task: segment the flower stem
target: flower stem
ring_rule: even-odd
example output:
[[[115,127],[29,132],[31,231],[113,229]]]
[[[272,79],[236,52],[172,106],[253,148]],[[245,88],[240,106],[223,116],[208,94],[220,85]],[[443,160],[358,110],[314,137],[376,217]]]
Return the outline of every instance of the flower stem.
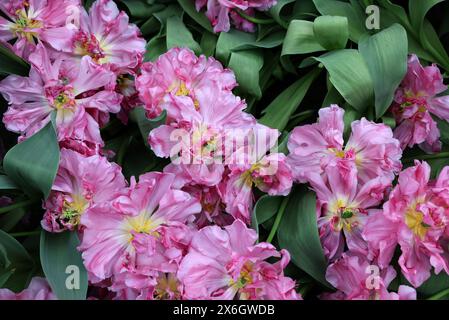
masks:
[[[431,154],[421,155],[414,157],[410,158],[406,158],[402,161],[407,162],[412,162],[415,160],[429,160],[440,159],[449,158],[449,152],[442,152],[435,154]]]
[[[28,236],[39,235],[41,232],[41,230],[38,230],[34,231],[22,232],[12,233],[8,234],[13,237],[24,237]]]
[[[33,198],[31,199],[29,199],[18,202],[8,206],[2,207],[0,209],[0,214],[3,214],[19,208],[25,207],[32,204],[37,202],[40,199]]]
[[[448,288],[444,290],[443,290],[432,296],[426,299],[429,300],[441,300],[441,298],[442,298],[449,295],[449,288]]]
[[[296,123],[298,123],[307,119],[311,116],[315,114],[316,112],[316,110],[306,110],[304,111],[292,116],[290,120],[296,120]]]
[[[282,202],[276,217],[272,228],[267,238],[266,242],[271,243],[276,233],[285,211],[286,207],[288,203],[289,197],[285,197]]]
[[[125,137],[121,145],[120,146],[117,156],[117,165],[118,163],[121,167],[123,165],[123,161],[127,150],[133,138],[132,134],[127,140],[126,137]]]
[[[237,9],[238,10],[235,10],[241,17],[253,23],[258,24],[269,24],[274,22],[274,19],[259,19],[252,16],[248,15],[241,10]]]

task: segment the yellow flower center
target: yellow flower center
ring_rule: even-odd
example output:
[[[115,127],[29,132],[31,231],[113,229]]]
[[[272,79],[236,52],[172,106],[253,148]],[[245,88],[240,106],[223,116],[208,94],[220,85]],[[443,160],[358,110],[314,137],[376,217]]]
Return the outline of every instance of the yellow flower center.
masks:
[[[193,152],[194,156],[200,157],[203,159],[208,157],[212,157],[215,150],[217,150],[218,145],[219,141],[216,134],[213,130],[209,129],[207,125],[201,124],[192,132],[192,142]]]
[[[407,210],[405,217],[405,222],[407,226],[415,235],[420,237],[423,240],[430,226],[424,223],[423,220],[424,216],[421,212],[417,212],[415,208],[413,207]]]
[[[338,150],[334,149],[335,156],[339,158],[344,158],[345,156],[345,152],[342,150]]]
[[[89,205],[89,203],[83,196],[79,195],[72,195],[72,202],[64,201],[62,214],[63,212],[63,219],[69,223],[74,226],[79,225],[80,220],[81,216]]]
[[[187,87],[185,83],[181,81],[176,92],[175,93],[176,96],[190,96],[191,94],[190,90]],[[200,108],[199,101],[196,99],[195,98],[193,102],[194,104],[195,110],[197,110],[197,112]],[[173,83],[167,90],[167,92],[171,92],[172,90],[176,88],[177,84],[175,83]]]
[[[252,187],[253,183],[257,186],[261,182],[259,180],[253,177],[253,173],[256,171],[261,169],[262,165],[260,163],[256,163],[252,165],[251,168],[244,172],[241,176],[241,180],[246,186],[251,187]]]
[[[163,274],[158,278],[158,282],[155,288],[154,295],[155,300],[179,299],[180,299],[181,295],[178,289],[179,282],[173,274]]]
[[[333,230],[339,232],[344,229],[348,232],[351,232],[353,228],[359,226],[358,215],[360,211],[355,203],[348,204],[346,200],[341,198],[329,204],[328,213],[331,224]]]
[[[184,82],[181,82],[181,83],[178,89],[175,94],[177,96],[187,96],[191,93],[190,92],[187,88]]]
[[[420,105],[422,106],[419,106],[418,111],[419,112],[423,113],[427,111],[427,109],[424,105]]]
[[[54,100],[53,104],[55,109],[59,110],[68,109],[73,109],[76,103],[75,100],[71,99],[68,95],[67,93],[60,93]]]
[[[409,91],[408,91],[404,93],[405,102],[400,105],[401,109],[400,112],[404,112],[406,108],[408,108],[414,105],[418,105],[418,109],[417,112],[419,113],[423,113],[427,112],[427,108],[426,95],[424,92],[420,92],[416,93]]]
[[[252,283],[253,281],[251,274],[252,268],[252,264],[248,261],[243,267],[237,280],[238,281],[234,281],[232,278],[230,281],[230,286],[233,287],[238,290],[243,288],[247,285]]]
[[[157,237],[160,235],[155,229],[162,224],[162,221],[152,219],[150,213],[143,211],[139,215],[132,217],[128,217],[125,222],[125,228],[129,235],[129,243],[134,239],[133,233],[137,233],[151,235]]]
[[[33,43],[33,38],[38,36],[37,30],[34,29],[39,29],[43,27],[42,21],[36,20],[28,17],[28,13],[25,9],[21,9],[16,12],[17,17],[11,27],[11,31],[18,37],[26,38],[29,42]]]

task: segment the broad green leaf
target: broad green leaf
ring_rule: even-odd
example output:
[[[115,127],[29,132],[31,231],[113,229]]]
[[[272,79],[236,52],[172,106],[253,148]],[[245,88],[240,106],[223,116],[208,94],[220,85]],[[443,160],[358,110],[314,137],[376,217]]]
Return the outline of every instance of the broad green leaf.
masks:
[[[227,64],[233,49],[243,45],[254,43],[256,42],[256,38],[254,34],[240,31],[232,29],[228,32],[224,32],[220,33],[219,37],[217,42],[215,55],[217,59],[221,61],[222,63]]]
[[[31,195],[40,194],[47,198],[53,184],[58,169],[60,156],[58,143],[55,130],[50,121],[44,128],[29,138],[13,147],[6,155],[3,163],[6,174],[12,180],[26,192]]]
[[[2,287],[10,289],[15,292],[18,292],[26,288],[33,275],[35,267],[33,259],[19,242],[4,231],[0,230],[0,273],[4,278],[4,283]]]
[[[288,16],[289,19],[308,19],[311,17],[315,17],[319,15],[314,3],[313,0],[302,0],[300,1],[295,1],[291,16]]]
[[[421,43],[408,33],[408,42],[409,54],[415,54],[420,58],[429,61],[436,61],[436,58],[433,57],[432,53],[431,53],[423,47]]]
[[[335,104],[340,105],[344,100],[342,97],[332,84],[331,84],[325,97],[322,104],[322,108],[328,107],[332,104]]]
[[[359,50],[366,63],[373,82],[375,97],[375,102],[376,118],[380,118],[387,110],[390,106],[393,100],[395,91],[403,79],[407,71],[407,56],[408,52],[407,43],[407,33],[400,24],[396,24],[370,37],[367,37],[360,41],[359,46]]]
[[[323,64],[329,73],[331,82],[338,91],[345,99],[348,103],[358,110],[361,111],[373,104],[374,92],[373,84],[367,65],[358,51],[353,49],[343,49],[341,50],[333,51],[315,59]]]
[[[279,143],[275,152],[282,153],[286,155],[290,154],[289,153],[288,146],[288,142],[290,134],[289,132],[285,131],[284,131],[280,137],[279,139]]]
[[[129,10],[130,13],[133,18],[146,18],[150,17],[153,13],[161,9],[160,8],[159,6],[150,5],[140,0],[121,0],[122,4],[123,2]]]
[[[447,166],[449,162],[449,157],[445,156],[447,157],[442,158],[426,160],[426,161],[429,165],[431,168],[431,179],[436,179],[439,175],[443,169],[443,168]]]
[[[229,62],[228,67],[234,71],[237,81],[239,84],[239,90],[243,90],[249,94],[255,96],[258,100],[262,95],[259,82],[259,73],[264,63],[263,55],[260,50],[244,50],[240,51],[232,52]]]
[[[28,76],[30,68],[29,64],[15,54],[3,44],[0,43],[0,73],[5,75],[14,74],[24,76]]]
[[[295,2],[295,0],[278,0],[275,6],[271,7],[268,12],[275,20],[277,22],[284,27],[287,27],[288,23],[288,22],[284,20],[281,14],[281,13],[285,7],[289,4],[293,2]]]
[[[200,12],[196,11],[194,2],[190,0],[178,0],[179,5],[180,5],[185,12],[194,20],[206,30],[210,32],[214,32],[213,31],[210,21],[207,18],[204,12]]]
[[[334,0],[313,0],[317,9],[322,15],[326,15],[347,17],[348,21],[349,29],[349,36],[352,41],[357,42],[363,34],[367,32],[365,25],[366,16],[363,12],[361,13],[354,8],[350,3]]]
[[[268,37],[274,33],[280,32],[284,32],[285,34],[285,29],[278,25],[274,24],[260,24],[256,27],[258,28],[256,41],[260,41],[264,39],[264,38]]]
[[[260,80],[261,90],[264,92],[271,83],[276,80],[273,79],[275,70],[280,67],[276,60],[276,56],[274,55],[270,52],[265,52],[264,59],[264,61],[270,61],[270,63],[265,63],[263,67],[260,72]]]
[[[155,31],[160,29],[161,26],[159,21],[153,16],[151,16],[146,22],[141,25],[140,30],[143,36],[145,36],[156,33]]]
[[[349,38],[348,21],[347,17],[333,16],[321,16],[316,18],[313,24],[313,27],[315,38],[319,44],[323,47],[328,50],[341,49],[345,48]]]
[[[49,233],[42,230],[40,241],[40,257],[43,271],[53,291],[59,300],[85,300],[87,292],[88,282],[87,272],[83,264],[81,253],[77,251],[79,240],[76,232]]]
[[[6,271],[0,271],[0,288],[5,288],[5,286],[7,282],[14,273],[14,271],[12,270],[8,270]]]
[[[4,231],[8,232],[14,228],[21,220],[27,212],[28,211],[23,208],[18,208],[10,211],[6,213],[0,215],[0,228]]]
[[[316,198],[314,193],[309,190],[304,186],[294,188],[290,196],[277,233],[280,248],[287,249],[291,255],[292,260],[294,264],[325,286],[331,287],[325,279],[325,275],[327,264],[320,241],[318,231],[316,209]]]
[[[273,101],[270,104],[263,112],[263,116],[259,122],[269,127],[277,129],[281,131],[285,128],[291,116],[296,110],[302,101],[313,82],[321,71],[318,69],[314,69],[302,78],[298,80],[285,90]]]
[[[406,11],[402,6],[393,3],[389,0],[377,0],[380,5],[380,16],[383,18],[380,21],[381,28],[385,28],[389,27],[394,24],[397,23],[401,24],[407,31],[413,31],[413,29],[410,20]]]
[[[414,30],[408,17],[407,13],[404,8],[398,5],[394,4],[389,0],[378,0],[381,6],[380,11],[380,16],[382,17],[380,20],[381,28],[386,28],[391,26],[396,23],[401,24],[407,31],[409,53],[412,54],[413,53],[419,56],[419,57],[428,61],[434,61],[433,55],[423,48],[420,42],[418,32]]]
[[[440,139],[444,144],[449,145],[449,124],[447,121],[439,119],[440,118],[434,117],[434,120],[436,120],[438,127],[439,130],[441,135]]]
[[[283,44],[281,56],[291,55],[296,54],[304,54],[308,53],[321,51],[325,51],[325,48],[319,43],[315,37],[314,30],[314,23],[309,21],[301,20],[292,20],[289,25]]]
[[[382,122],[386,125],[389,126],[393,131],[396,127],[396,121],[394,117],[393,116],[389,116],[385,115],[381,117]]]
[[[259,225],[262,224],[272,218],[277,212],[281,204],[283,197],[278,196],[274,196],[264,195],[259,199],[255,205],[252,216],[252,227],[259,233]]]
[[[217,36],[211,33],[206,32],[202,35],[201,39],[200,44],[202,51],[203,54],[208,57],[213,56],[214,56],[215,52],[216,45],[218,38]]]
[[[447,70],[449,70],[449,57],[436,32],[430,22],[425,19],[426,16],[430,9],[444,0],[410,0],[409,3],[410,18],[413,29],[418,34],[420,42],[425,49],[432,54],[436,61],[431,62],[436,62],[443,66]]]
[[[160,36],[165,35],[165,31],[168,18],[175,16],[175,17],[179,17],[182,19],[184,11],[183,13],[182,9],[178,6],[173,4],[168,6],[164,9],[160,11],[154,12],[153,15],[156,19],[158,19],[161,25],[161,29],[159,33]]]
[[[198,56],[201,52],[201,48],[199,44],[194,40],[192,34],[186,27],[180,18],[176,16],[168,17],[167,24],[167,36],[166,34],[167,42],[167,50],[176,47],[186,47],[192,49]]]
[[[243,44],[239,46],[237,46],[233,49],[234,51],[241,50],[256,48],[263,48],[267,49],[272,48],[279,46],[283,43],[285,35],[285,31],[276,31],[261,40],[256,41],[252,43]]]
[[[424,298],[429,298],[449,288],[449,276],[443,270],[440,274],[436,275],[432,272],[432,276],[417,289],[418,293],[424,296]],[[449,299],[449,292],[444,296],[440,297],[440,299],[444,298]]]
[[[445,0],[409,0],[409,7],[410,17],[411,23],[413,27],[418,33],[421,31],[425,17],[431,8]]]
[[[19,187],[14,183],[15,182],[5,175],[0,175],[0,190],[10,190],[19,189]]]
[[[148,119],[146,116],[145,111],[141,106],[132,110],[130,114],[130,119],[135,122],[136,122],[139,128],[141,134],[146,146],[148,146],[148,138],[150,131],[156,128],[165,123],[166,117],[166,111],[164,110],[161,115],[156,118],[152,119]]]
[[[345,139],[350,136],[351,130],[351,125],[354,121],[358,120],[363,116],[362,113],[348,106],[345,106],[344,109],[345,110],[344,117],[344,133]]]
[[[144,56],[144,61],[154,61],[161,55],[167,51],[167,46],[165,37],[158,35],[154,37],[147,43],[145,57]]]
[[[432,53],[435,58],[435,62],[442,66],[449,72],[449,57],[447,52],[445,48],[441,42],[437,33],[430,22],[426,19],[423,24],[423,28],[421,32],[421,42],[423,46],[427,51]]]

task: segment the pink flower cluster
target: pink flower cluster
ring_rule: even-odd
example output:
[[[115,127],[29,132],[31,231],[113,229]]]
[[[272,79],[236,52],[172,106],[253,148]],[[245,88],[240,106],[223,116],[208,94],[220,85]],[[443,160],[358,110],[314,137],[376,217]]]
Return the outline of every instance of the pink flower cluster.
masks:
[[[0,90],[10,106],[2,119],[9,130],[21,134],[19,141],[27,139],[53,120],[61,150],[59,168],[50,195],[43,204],[45,213],[40,225],[48,232],[78,232],[82,241],[79,247],[92,286],[106,289],[113,299],[300,299],[295,282],[282,272],[290,260],[289,253],[266,243],[257,243],[257,233],[247,226],[254,201],[253,186],[272,195],[287,195],[292,185],[291,171],[284,155],[271,151],[277,142],[280,132],[257,124],[254,117],[243,111],[246,107],[245,101],[234,95],[232,91],[237,85],[234,74],[212,58],[198,57],[190,50],[177,48],[170,50],[153,63],[141,63],[146,44],[135,26],[128,23],[128,17],[111,1],[97,0],[88,13],[76,2],[66,2],[79,16],[67,22],[54,22],[64,8],[53,11],[57,3],[50,1],[14,2],[25,14],[32,15],[34,20],[21,20],[21,24],[31,24],[19,33],[8,23],[4,30],[19,38],[13,49],[32,64],[28,78],[12,75],[0,82]],[[150,118],[167,113],[165,124],[151,131],[148,140],[153,152],[160,157],[178,156],[192,161],[168,165],[163,172],[150,172],[126,181],[119,165],[108,161],[99,129],[108,122],[110,113],[117,113],[126,120],[126,109],[142,103]],[[34,280],[28,289],[15,297],[53,298],[41,280]],[[177,130],[182,130],[184,142],[178,152],[172,137]],[[233,140],[245,136],[242,143],[226,147],[224,139]],[[50,12],[45,16],[35,12],[37,5]],[[8,12],[18,12],[19,8],[7,6]],[[268,258],[278,259],[275,263],[266,262]],[[39,26],[38,30],[28,29],[32,26]],[[15,295],[8,291],[5,295]]]
[[[288,145],[290,152],[288,159],[296,179],[301,182],[308,182],[317,195],[317,210],[319,234],[325,254],[330,263],[326,276],[327,280],[339,290],[335,293],[322,295],[327,299],[407,299],[416,297],[414,290],[406,286],[400,286],[398,294],[388,292],[387,287],[396,276],[396,272],[390,264],[398,244],[402,253],[398,261],[403,274],[413,287],[417,288],[429,278],[433,267],[436,275],[443,270],[449,274],[449,235],[448,231],[449,215],[448,206],[449,202],[449,167],[445,167],[435,181],[430,180],[430,166],[426,163],[415,162],[415,166],[401,171],[401,152],[400,144],[389,127],[362,119],[352,123],[352,133],[347,143],[343,144],[343,110],[337,106],[320,109],[320,117],[317,123],[298,127],[291,134]],[[369,266],[377,269],[377,288],[365,282],[370,274]],[[391,191],[393,179],[399,173],[398,184]]]
[[[398,262],[404,276],[414,287],[418,287],[430,277],[432,268],[436,274],[444,270],[449,275],[449,212],[448,208],[449,200],[449,167],[445,167],[434,181],[430,180],[430,166],[425,162],[416,161],[414,166],[406,169],[399,176],[398,184],[391,193],[389,199],[385,204],[381,214],[371,217],[364,232],[364,236],[368,243],[370,257],[376,260],[380,267],[388,265],[392,259],[397,244],[399,244],[401,252]]]
[[[443,78],[440,71],[436,65],[424,67],[420,64],[418,57],[414,54],[409,58],[408,65],[408,71],[400,87],[397,91],[395,97],[395,103],[391,109],[395,117],[398,125],[393,135],[401,142],[402,149],[418,145],[425,151],[430,153],[441,151],[440,132],[438,128],[437,123],[431,115],[434,115],[443,121],[449,122],[449,95],[443,96],[436,96],[447,90],[447,86],[443,84]]]
[[[254,16],[255,10],[262,11],[266,11],[278,2],[275,0],[195,0],[196,11],[199,11],[206,6],[206,15],[213,27],[214,32],[228,32],[230,29],[231,23],[239,29],[248,32],[254,32],[256,29],[256,25],[244,17],[249,16]]]
[[[275,146],[280,132],[257,123],[254,117],[243,111],[246,107],[245,101],[234,95],[231,90],[237,85],[233,71],[223,68],[219,62],[212,58],[198,57],[189,49],[174,48],[159,57],[158,61],[143,63],[141,75],[137,77],[136,85],[149,117],[159,116],[164,109],[167,114],[166,124],[151,131],[149,137],[149,144],[157,156],[171,158],[173,162],[163,170],[176,175],[176,186],[190,192],[202,203],[202,214],[199,219],[206,217],[211,222],[222,224],[233,220],[227,215],[249,222],[254,199],[251,187],[255,186],[271,195],[288,195],[292,185],[291,171],[283,154],[269,151]]]
[[[283,275],[283,270],[290,260],[289,254],[284,250],[279,253],[273,245],[266,243],[256,244],[257,234],[246,226],[241,220],[236,220],[223,228],[216,226],[199,227],[195,222],[202,209],[201,202],[190,194],[174,187],[175,174],[151,172],[140,176],[138,183],[133,177],[129,187],[123,188],[112,200],[91,205],[80,216],[79,224],[82,235],[82,242],[79,248],[91,283],[108,289],[115,294],[115,299],[231,299],[300,299],[295,290],[295,281]],[[281,258],[279,262],[272,264],[265,261],[269,257]]]
[[[21,139],[25,139],[38,131],[54,118],[59,140],[63,146],[88,155],[98,154],[103,144],[99,128],[109,121],[109,113],[118,113],[121,109],[122,100],[128,100],[121,95],[123,80],[134,75],[140,66],[146,43],[136,26],[128,23],[128,17],[124,12],[120,12],[114,2],[109,0],[99,0],[94,2],[88,14],[78,1],[37,0],[35,1],[12,1],[0,6],[1,9],[11,20],[0,19],[2,40],[6,41],[16,37],[13,48],[16,53],[29,61],[31,65],[29,77],[24,77],[12,75],[0,82],[0,90],[10,105],[3,118],[6,128],[11,131],[21,134]]]

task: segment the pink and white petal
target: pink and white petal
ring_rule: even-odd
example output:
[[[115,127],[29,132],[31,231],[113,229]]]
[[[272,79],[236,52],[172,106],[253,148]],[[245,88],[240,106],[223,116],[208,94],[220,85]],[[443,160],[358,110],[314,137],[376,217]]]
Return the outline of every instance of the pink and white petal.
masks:
[[[12,106],[4,113],[3,120],[6,128],[10,131],[18,133],[24,133],[30,130],[30,128],[36,125],[42,127],[49,122],[51,113],[53,109],[44,103],[40,102],[31,102],[29,103],[25,103],[18,107]]]
[[[108,0],[99,0],[94,2],[89,11],[90,22],[89,24],[91,28],[91,32],[96,34],[100,34],[107,33],[107,29],[108,23],[112,22],[116,19],[120,12],[117,6],[114,1]]]
[[[164,158],[175,156],[182,150],[182,147],[176,149],[176,146],[179,146],[179,142],[173,139],[173,134],[177,129],[171,126],[167,125],[161,125],[151,131],[148,138],[148,142],[156,156]]]
[[[183,168],[192,178],[192,180],[198,184],[202,184],[208,186],[214,186],[220,183],[222,179],[225,168],[224,164],[216,164],[214,163],[210,164],[203,163],[201,164],[180,164]]]
[[[191,247],[195,253],[197,252],[205,256],[213,259],[219,262],[224,266],[231,258],[232,252],[230,234],[225,230],[217,226],[210,226],[202,229],[197,232],[193,238],[191,243]]]
[[[93,62],[91,57],[87,56],[83,56],[81,60],[76,78],[73,80],[72,84],[74,88],[74,94],[77,95],[92,90],[98,89],[111,83],[115,83],[116,77],[113,72],[109,71],[98,65]]]
[[[358,203],[360,208],[369,208],[377,206],[382,202],[388,189],[391,185],[391,178],[384,176],[382,176],[368,181],[364,184],[362,186],[359,190],[355,199],[355,202]]]
[[[108,91],[105,90],[98,92],[91,96],[87,98],[77,100],[77,103],[84,105],[85,108],[93,108],[104,112],[117,113],[120,111],[121,107],[120,105],[122,101],[123,96],[114,91]]]
[[[330,107],[319,109],[319,115],[318,126],[324,137],[329,147],[340,149],[343,145],[343,139],[344,123],[343,118],[344,114],[344,110],[337,105],[331,105]]]
[[[10,40],[15,38],[16,37],[12,31],[11,30],[12,25],[13,27],[13,23],[10,21],[2,17],[0,17],[0,41],[4,42],[8,42]]]
[[[222,288],[228,287],[230,279],[224,266],[217,261],[194,251],[191,251],[185,256],[180,265],[177,275],[178,279],[183,283],[185,292],[185,297],[189,299],[210,299],[215,292]],[[222,297],[229,297],[233,295],[227,291],[224,292]]]
[[[233,224],[224,228],[229,236],[229,240],[230,246],[232,251],[237,253],[240,255],[244,255],[248,253],[248,248],[254,245],[258,238],[257,234],[254,229],[250,229],[240,220],[236,220]],[[273,249],[272,245],[267,246],[271,249]],[[260,251],[254,248],[253,248],[255,251]],[[261,258],[262,261],[266,258]]]
[[[23,77],[14,75],[11,75],[6,78],[0,82],[0,92],[9,103],[15,105],[19,105],[23,104],[27,102],[37,102],[41,101],[44,105],[44,101],[46,101],[45,94],[43,88],[42,83],[33,81],[33,80],[27,77]]]
[[[78,30],[77,30],[75,26],[71,25],[61,27],[53,28],[49,28],[43,29],[40,33],[40,40],[44,41],[50,45],[50,46],[56,50],[66,52],[72,50],[73,38]]]
[[[151,216],[155,219],[161,219],[169,224],[173,221],[177,221],[185,223],[196,214],[201,213],[201,205],[197,199],[192,197],[187,193],[183,191],[177,190],[172,190],[164,195],[159,204],[159,209]]]
[[[428,110],[433,114],[437,116],[441,119],[447,121],[449,121],[449,96],[441,96],[435,98],[431,100],[430,104],[428,106]]]

